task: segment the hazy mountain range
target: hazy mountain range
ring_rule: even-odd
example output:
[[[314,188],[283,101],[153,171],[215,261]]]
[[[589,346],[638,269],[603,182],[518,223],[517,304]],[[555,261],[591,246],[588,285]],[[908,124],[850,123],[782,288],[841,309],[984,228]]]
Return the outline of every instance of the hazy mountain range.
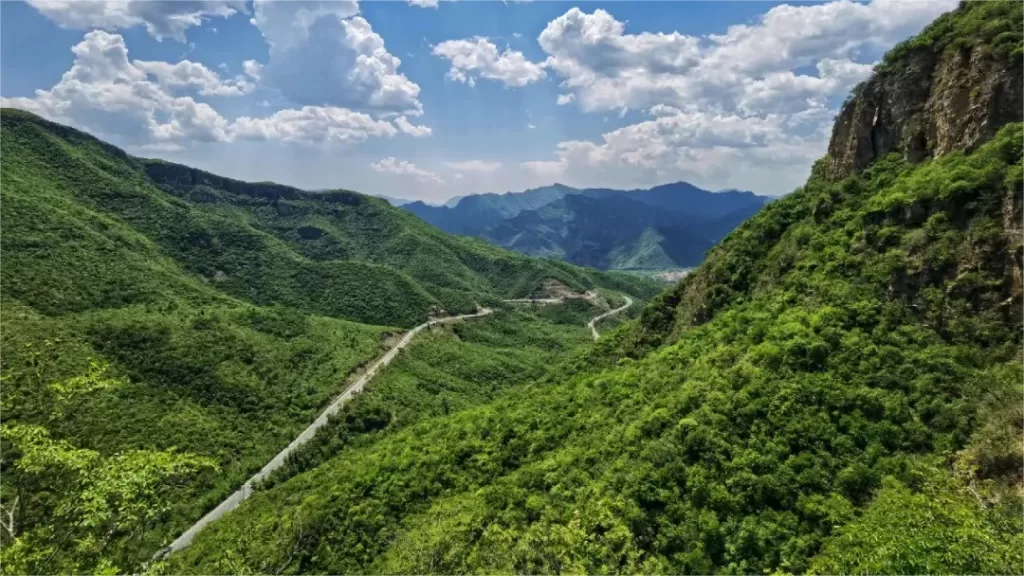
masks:
[[[492,193],[454,198],[441,207],[419,201],[406,203],[402,207],[446,232],[481,237],[498,245],[529,255],[559,258],[576,264],[605,269],[661,269],[693,266],[699,264],[707,250],[739,224],[758,211],[771,199],[748,191],[728,190],[711,193],[683,181],[640,190],[621,190],[598,188],[579,189],[559,184],[513,193],[498,194]]]

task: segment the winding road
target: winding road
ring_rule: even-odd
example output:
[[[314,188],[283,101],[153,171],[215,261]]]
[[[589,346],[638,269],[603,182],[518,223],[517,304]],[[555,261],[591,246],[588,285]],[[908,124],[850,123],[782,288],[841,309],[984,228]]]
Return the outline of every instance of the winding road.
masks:
[[[591,331],[595,341],[599,338],[599,334],[596,328],[596,323],[602,319],[620,312],[631,306],[633,304],[633,300],[629,296],[623,295],[626,301],[626,303],[622,306],[604,313],[590,320],[587,325]]]
[[[289,455],[311,440],[319,429],[328,423],[329,418],[336,413],[355,395],[363,390],[368,382],[384,367],[391,363],[401,350],[405,348],[419,332],[433,325],[456,322],[461,320],[481,317],[493,313],[492,309],[482,308],[475,313],[433,319],[419,325],[404,334],[400,341],[378,360],[327,407],[318,418],[293,440],[289,445],[276,455],[258,472],[243,484],[241,488],[233,493],[184,532],[168,546],[162,549],[154,556],[154,560],[159,560],[190,545],[195,536],[205,527],[236,508],[252,495],[253,487],[283,465]],[[628,296],[624,296],[627,302],[623,306],[602,314],[594,318],[587,324],[596,340],[599,336],[594,324],[599,320],[622,311],[634,303]],[[529,303],[546,304],[564,302],[563,297],[549,299],[517,299],[505,300],[506,303]]]

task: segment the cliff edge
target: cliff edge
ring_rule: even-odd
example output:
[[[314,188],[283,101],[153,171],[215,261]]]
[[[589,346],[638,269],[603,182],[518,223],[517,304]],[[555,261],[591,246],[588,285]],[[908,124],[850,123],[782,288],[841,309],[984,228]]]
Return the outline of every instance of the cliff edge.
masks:
[[[842,108],[832,132],[826,164],[827,175],[834,179],[841,179],[868,166],[876,159],[894,152],[901,153],[908,162],[916,162],[956,150],[970,151],[992,138],[1002,125],[1022,121],[1022,56],[1021,48],[1022,2],[964,2],[955,10],[942,16],[920,34],[890,51],[871,78],[858,86]]]

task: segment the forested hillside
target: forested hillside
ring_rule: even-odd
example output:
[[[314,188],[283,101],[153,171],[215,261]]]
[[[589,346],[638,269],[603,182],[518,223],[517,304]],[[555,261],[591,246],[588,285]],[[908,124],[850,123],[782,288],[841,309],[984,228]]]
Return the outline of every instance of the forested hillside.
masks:
[[[843,107],[829,150],[803,188],[771,204],[728,236],[697,271],[650,304],[640,317],[529,385],[486,405],[412,424],[375,444],[355,446],[265,491],[199,536],[191,548],[170,558],[170,572],[393,573],[541,572],[634,573],[1021,573],[1024,569],[1022,325],[1022,155],[1022,4],[968,2],[892,52]],[[971,74],[960,74],[954,62],[971,62]],[[967,137],[952,136],[951,125],[963,126]]]
[[[0,560],[4,573],[121,573],[134,570],[285,447],[372,360],[393,343],[397,334],[434,314],[471,310],[511,297],[528,297],[556,279],[571,289],[594,288],[649,298],[659,286],[631,278],[516,255],[475,240],[448,236],[381,200],[346,191],[312,193],[270,183],[251,184],[222,178],[182,166],[135,158],[86,134],[14,109],[0,111],[2,158],[2,333],[0,337],[3,412]],[[486,401],[536,375],[590,337],[583,320],[501,312],[495,317],[510,318],[505,341],[478,336],[436,336],[407,352],[451,364],[433,374],[433,394],[402,389],[376,395],[374,431],[388,424],[393,413],[396,430],[415,417],[410,408],[425,398],[449,414]],[[466,373],[478,369],[480,381]]]
[[[306,192],[278,184],[239,182],[179,165],[134,158],[87,135],[10,108],[2,113],[5,193],[4,223],[8,270],[2,279],[5,295],[49,314],[174,300],[175,271],[161,270],[163,260],[185,272],[195,286],[181,290],[208,294],[214,292],[261,305],[273,303],[306,309],[325,315],[376,324],[410,326],[425,319],[430,308],[467,312],[496,298],[522,296],[537,288],[545,278],[556,278],[571,288],[584,289],[600,284],[631,290],[642,286],[626,279],[516,255],[476,240],[446,235],[382,200],[348,191]]]
[[[403,208],[445,231],[483,238],[499,246],[525,254],[560,259],[575,264],[609,270],[656,270],[695,266],[701,262],[706,251],[743,221],[761,209],[769,198],[734,190],[713,193],[683,182],[678,182],[643,190],[579,189],[559,184],[515,193],[474,195],[459,199],[454,205],[432,206],[419,202],[404,204]]]

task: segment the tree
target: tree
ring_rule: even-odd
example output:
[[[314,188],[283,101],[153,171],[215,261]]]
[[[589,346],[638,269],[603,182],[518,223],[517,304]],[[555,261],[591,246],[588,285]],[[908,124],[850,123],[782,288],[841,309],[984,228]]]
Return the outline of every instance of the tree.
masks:
[[[54,436],[45,426],[14,421],[0,425],[0,436],[3,442],[3,491],[0,495],[0,565],[4,574],[47,573],[122,573],[131,567],[124,565],[125,552],[145,536],[147,529],[169,509],[170,491],[201,470],[215,468],[215,463],[208,458],[168,451],[134,450],[108,455],[75,446]],[[50,404],[51,422],[68,414],[85,395],[129,384],[126,379],[111,376],[106,365],[93,362],[87,374],[43,386],[38,400]]]

